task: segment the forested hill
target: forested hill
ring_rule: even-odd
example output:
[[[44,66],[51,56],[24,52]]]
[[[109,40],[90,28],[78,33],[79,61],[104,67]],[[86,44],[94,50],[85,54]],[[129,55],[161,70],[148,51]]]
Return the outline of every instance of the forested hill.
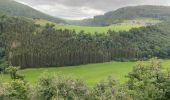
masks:
[[[153,57],[166,58],[170,58],[170,33],[169,29],[170,23],[168,22],[166,23],[164,22],[159,25],[148,26],[139,28],[135,28],[128,31],[124,31],[116,32],[110,30],[105,34],[96,33],[94,34],[86,33],[82,31],[78,33],[73,30],[61,30],[55,29],[54,24],[47,24],[42,27],[38,25],[35,25],[33,21],[24,17],[14,17],[0,16],[0,54],[1,58],[7,58],[7,61],[14,66],[20,66],[23,68],[42,66],[65,66],[85,64],[94,63],[100,63],[115,60],[123,61],[128,60],[139,60],[148,59]]]
[[[64,23],[66,22],[61,19],[50,16],[36,10],[28,6],[17,2],[13,0],[0,0],[0,14],[4,14],[14,16],[21,16],[33,18],[40,18],[44,19],[58,23]]]
[[[115,11],[113,11],[106,13],[103,15],[97,16],[93,16],[95,17],[91,19],[87,19],[80,21],[73,21],[70,23],[75,24],[81,25],[98,26],[105,26],[121,22],[123,20],[129,19],[142,18],[154,18],[164,20],[170,17],[170,7],[166,6],[156,6],[146,5],[144,6],[134,6],[121,8]]]

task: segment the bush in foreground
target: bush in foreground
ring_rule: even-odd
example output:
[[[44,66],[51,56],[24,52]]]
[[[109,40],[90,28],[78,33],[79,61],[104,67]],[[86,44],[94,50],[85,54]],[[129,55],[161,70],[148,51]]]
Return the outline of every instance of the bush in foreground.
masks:
[[[135,100],[169,100],[170,98],[168,94],[169,94],[169,90],[168,90],[170,86],[170,78],[168,77],[168,73],[163,73],[162,70],[161,62],[159,60],[153,59],[152,59],[149,64],[143,64],[141,63],[135,66],[132,71],[128,75],[129,80],[128,81],[126,84],[128,88],[129,92],[128,92],[132,99]]]
[[[13,81],[9,82],[11,83],[1,85],[0,91],[3,93],[0,93],[0,98],[1,96],[2,100],[29,100],[28,93],[29,95],[29,88],[28,84],[21,80],[17,80]]]
[[[166,72],[162,72],[161,62],[157,60],[153,59],[152,59],[149,64],[141,64],[141,63],[135,66],[132,71],[128,75],[128,81],[124,84],[118,84],[112,77],[108,77],[108,79],[100,82],[92,88],[88,88],[81,80],[73,78],[62,76],[64,75],[55,75],[43,74],[43,75],[39,80],[36,85],[30,86],[23,81],[21,80],[15,80],[5,85],[4,84],[0,84],[0,99],[5,100],[169,100],[170,98],[170,71]]]
[[[52,76],[48,74],[43,75],[41,78],[40,78],[36,87],[37,89],[35,94],[37,95],[33,97],[36,97],[36,99],[41,98],[41,100],[58,100],[62,99],[67,100],[81,100],[79,99],[84,98],[86,97],[87,89],[87,88],[83,82],[77,79],[73,79],[73,78],[66,77],[59,75]]]
[[[0,100],[3,100],[5,93],[5,89],[3,85],[2,84],[1,82],[0,84]]]

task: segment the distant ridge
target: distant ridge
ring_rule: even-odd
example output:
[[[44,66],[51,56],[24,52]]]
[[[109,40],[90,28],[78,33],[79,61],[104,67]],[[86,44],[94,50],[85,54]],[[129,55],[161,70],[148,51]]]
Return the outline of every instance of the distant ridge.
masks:
[[[0,0],[0,14],[4,14],[14,16],[22,16],[32,18],[40,18],[44,19],[58,23],[65,23],[65,21],[59,18],[56,18],[43,13],[32,8],[28,6],[17,2],[13,0]]]
[[[108,12],[103,15],[95,16],[94,17],[94,18],[82,20],[80,21],[70,21],[70,24],[82,25],[95,26],[105,26],[121,22],[123,20],[138,18],[154,18],[158,19],[165,20],[165,19],[170,17],[170,7],[168,6],[156,6],[148,5],[144,5],[142,6],[133,6],[125,7],[118,9],[117,10]]]

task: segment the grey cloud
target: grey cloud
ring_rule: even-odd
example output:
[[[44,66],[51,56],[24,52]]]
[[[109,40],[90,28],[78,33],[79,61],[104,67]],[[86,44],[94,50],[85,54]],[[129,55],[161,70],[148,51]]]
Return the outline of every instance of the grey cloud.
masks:
[[[135,5],[168,5],[170,4],[170,0],[16,0],[19,2],[23,2],[29,5],[30,6],[51,15],[64,18],[71,19],[78,19],[82,18],[91,17],[95,15],[102,14],[105,12],[109,11],[114,10],[121,7]],[[87,12],[83,11],[83,8],[87,8]],[[53,11],[48,11],[51,10]],[[94,15],[93,13],[94,11]]]

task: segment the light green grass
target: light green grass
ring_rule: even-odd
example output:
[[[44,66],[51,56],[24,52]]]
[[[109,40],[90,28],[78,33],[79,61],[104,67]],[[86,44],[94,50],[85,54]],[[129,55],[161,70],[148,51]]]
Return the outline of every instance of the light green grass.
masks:
[[[82,26],[68,25],[61,25],[55,26],[59,29],[65,29],[76,30],[74,31],[79,32],[83,30],[84,32],[88,33],[92,33],[92,34],[96,32],[101,33],[107,33],[109,29],[110,30],[115,31],[115,32],[122,31],[128,31],[133,28],[137,28],[141,27],[141,25],[135,24],[123,24],[119,25],[114,25],[102,27],[96,27]]]
[[[39,25],[45,26],[46,23],[53,24],[54,24],[56,29],[65,29],[74,30],[78,33],[83,30],[83,31],[87,33],[91,33],[94,34],[95,32],[102,33],[107,33],[108,30],[112,30],[117,32],[120,31],[127,31],[133,28],[138,28],[142,26],[143,25],[127,23],[125,24],[126,23],[122,24],[117,24],[109,26],[101,27],[97,27],[83,26],[69,25],[65,24],[67,25],[59,24],[57,24],[46,20],[40,19],[36,19],[34,20],[36,24],[41,24]]]
[[[69,25],[57,24],[46,20],[40,19],[36,19],[34,20],[36,24],[41,24],[39,25],[45,26],[46,23],[53,24],[55,24],[56,29],[65,29],[74,30],[79,33],[79,32],[83,30],[83,31],[87,33],[91,33],[94,34],[95,32],[102,33],[107,33],[108,30],[112,30],[117,32],[120,31],[128,31],[133,28],[138,28],[142,26],[145,26],[150,23],[151,24],[156,24],[162,22],[159,20],[148,18],[137,18],[139,19],[127,20],[126,20],[121,23],[115,24],[110,26],[98,27],[83,26]]]
[[[26,69],[19,72],[24,75],[25,75],[25,79],[29,82],[31,83],[35,83],[42,74],[42,73],[46,72],[52,74],[56,73],[57,74],[62,74],[66,76],[70,76],[72,77],[79,78],[89,85],[90,86],[94,85],[95,84],[101,80],[105,79],[109,76],[113,76],[115,79],[121,83],[125,82],[127,79],[125,76],[132,70],[133,66],[134,66],[139,62],[108,62],[106,63],[92,64],[76,66],[62,67],[54,68],[56,67],[50,68],[44,68]],[[162,64],[164,68],[164,70],[168,68],[170,68],[170,60],[164,60]],[[2,79],[2,81],[8,81],[10,80],[9,75],[4,75]]]
[[[153,24],[161,23],[162,21],[157,19],[149,18],[135,18],[137,19],[127,20],[123,21],[123,23],[132,23],[130,24],[136,23],[134,24],[139,24],[143,25],[145,23],[146,24],[150,24],[148,23]]]

